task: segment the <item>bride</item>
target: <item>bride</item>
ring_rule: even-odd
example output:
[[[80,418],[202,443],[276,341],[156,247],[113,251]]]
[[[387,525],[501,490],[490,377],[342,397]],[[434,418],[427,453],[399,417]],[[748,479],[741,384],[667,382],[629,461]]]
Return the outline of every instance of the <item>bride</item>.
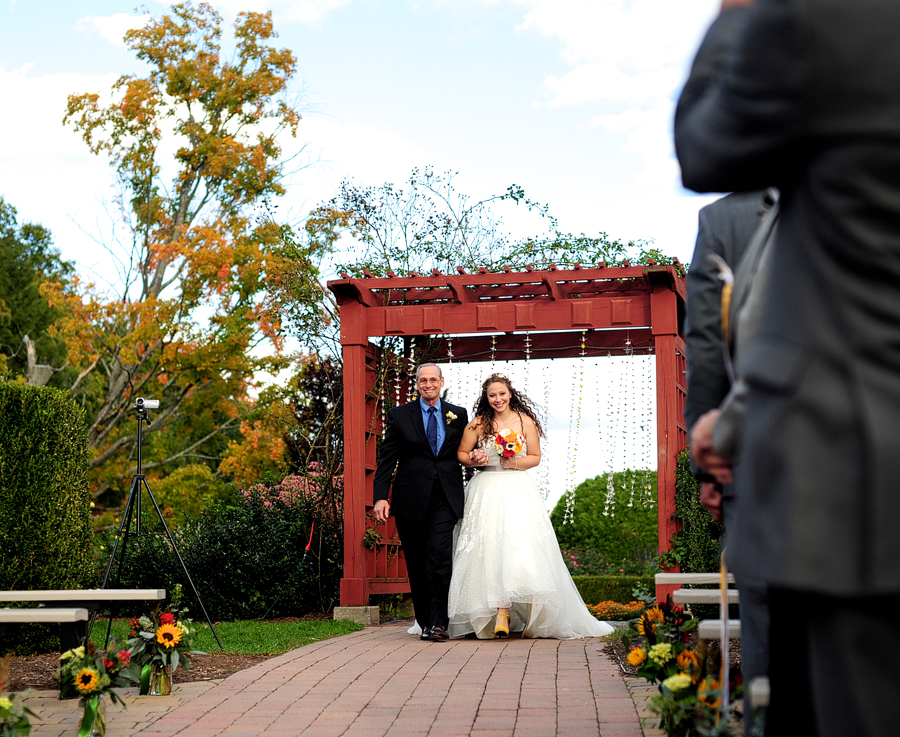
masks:
[[[521,631],[523,636],[565,639],[608,634],[613,628],[595,619],[588,611],[567,570],[539,490],[526,470],[540,464],[540,437],[544,431],[529,399],[514,389],[506,375],[494,373],[484,382],[473,420],[466,428],[457,454],[461,464],[481,469],[467,485],[464,515],[458,525],[449,600],[449,635],[458,638],[474,632],[481,639],[509,636],[510,631]]]

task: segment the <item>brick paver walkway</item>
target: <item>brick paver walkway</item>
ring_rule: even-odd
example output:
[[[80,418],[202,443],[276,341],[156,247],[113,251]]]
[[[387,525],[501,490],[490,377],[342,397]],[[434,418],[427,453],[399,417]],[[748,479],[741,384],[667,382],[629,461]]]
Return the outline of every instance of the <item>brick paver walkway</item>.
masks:
[[[235,674],[167,713],[135,734],[150,737],[161,735],[251,737],[383,737],[451,737],[469,735],[480,737],[540,737],[596,735],[603,737],[642,737],[639,717],[618,666],[602,653],[600,640],[571,641],[512,639],[505,641],[458,640],[446,643],[428,643],[406,634],[406,625],[388,624],[297,649]],[[110,728],[128,712],[110,711]],[[45,737],[39,726],[32,737]]]

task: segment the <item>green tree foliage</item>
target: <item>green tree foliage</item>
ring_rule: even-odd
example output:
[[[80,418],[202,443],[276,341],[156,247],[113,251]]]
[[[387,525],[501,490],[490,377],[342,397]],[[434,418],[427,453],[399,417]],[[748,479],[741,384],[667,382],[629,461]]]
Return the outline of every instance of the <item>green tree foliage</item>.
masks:
[[[0,197],[0,375],[28,378],[27,340],[33,341],[36,362],[57,369],[64,367],[66,359],[66,346],[48,334],[47,329],[60,315],[60,308],[51,306],[40,292],[40,286],[45,282],[56,282],[62,290],[66,290],[74,270],[73,264],[62,259],[52,240],[50,232],[42,226],[30,223],[19,224],[16,209]],[[65,378],[55,371],[49,377],[49,385],[62,386]]]
[[[548,207],[529,199],[519,185],[511,185],[505,193],[477,200],[457,191],[453,185],[454,173],[438,174],[428,168],[413,170],[404,188],[387,183],[379,187],[361,187],[349,180],[344,182],[337,196],[313,210],[305,225],[309,242],[322,250],[334,251],[341,236],[348,234],[354,238],[355,247],[344,246],[334,257],[335,271],[361,276],[368,272],[376,276],[394,274],[405,276],[412,272],[430,274],[435,269],[444,273],[454,273],[457,266],[473,272],[481,267],[495,272],[506,266],[519,270],[528,265],[546,269],[551,263],[559,266],[592,265],[603,262],[610,266],[620,265],[630,258],[636,262],[673,263],[645,241],[622,241],[611,239],[603,232],[595,236],[579,235],[563,232]],[[545,226],[543,233],[533,238],[512,241],[504,232],[503,220],[498,213],[501,207],[526,208],[540,217]]]
[[[296,472],[302,472],[311,462],[324,464],[328,467],[337,467],[333,459],[336,453],[340,453],[343,439],[342,405],[343,399],[343,380],[342,365],[337,358],[312,354],[305,358],[298,373],[291,382],[290,395],[290,406],[294,421],[286,437],[287,447],[292,469]]]
[[[280,271],[284,244],[278,227],[255,216],[262,201],[283,194],[280,135],[295,134],[301,116],[287,100],[297,63],[290,50],[275,48],[271,13],[239,13],[234,24],[234,54],[222,54],[222,18],[209,4],[184,2],[125,36],[125,43],[148,68],[145,76],[123,76],[113,86],[113,103],[103,108],[97,94],[70,95],[65,122],[79,132],[93,153],[107,157],[124,194],[117,204],[132,241],[123,262],[131,265],[116,295],[76,282],[73,294],[49,288],[51,302],[67,304],[66,316],[54,325],[79,373],[68,389],[77,394],[92,380],[102,396],[90,413],[88,431],[94,496],[127,486],[135,455],[136,425],[128,415],[136,396],[159,398],[163,405],[149,428],[145,470],[151,476],[189,465],[210,467],[220,476],[218,466],[245,423],[259,407],[252,391],[260,371],[277,371],[289,364],[281,353],[284,334],[282,293],[274,275]],[[199,466],[186,473],[190,476],[204,475]]]
[[[584,481],[576,488],[571,522],[565,522],[567,497],[561,498],[550,515],[560,546],[590,550],[592,556],[602,560],[590,563],[597,570],[606,566],[612,573],[622,567],[633,569],[634,560],[651,561],[658,553],[657,486],[655,471],[627,471],[605,474]]]

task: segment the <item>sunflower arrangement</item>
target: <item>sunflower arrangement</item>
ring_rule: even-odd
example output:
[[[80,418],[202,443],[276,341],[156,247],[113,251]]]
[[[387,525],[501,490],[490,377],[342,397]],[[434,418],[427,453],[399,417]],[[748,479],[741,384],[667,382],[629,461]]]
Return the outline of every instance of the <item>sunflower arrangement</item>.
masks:
[[[102,735],[106,730],[106,720],[105,711],[101,706],[101,696],[107,695],[112,703],[125,704],[114,689],[129,685],[129,681],[137,680],[132,667],[129,651],[119,647],[113,639],[105,650],[98,649],[91,639],[84,644],[60,655],[61,665],[57,672],[60,683],[61,698],[68,693],[75,693],[84,711],[81,731],[87,730]]]
[[[6,686],[9,681],[9,676],[11,657],[7,656],[0,660],[0,737],[17,737],[28,735],[31,729],[29,717],[37,715],[25,705],[21,702],[30,695],[31,691],[26,691],[23,695],[7,694]]]
[[[667,605],[648,608],[634,623],[638,644],[632,648],[627,657],[629,663],[638,670],[638,675],[658,685],[660,691],[648,704],[649,710],[661,718],[660,726],[669,737],[697,737],[701,735],[712,737],[731,735],[730,719],[723,718],[722,701],[722,685],[715,672],[717,660],[702,641],[695,645],[693,635],[698,622],[679,608]],[[733,670],[731,674],[729,716],[734,711],[740,697],[741,681],[739,671]]]
[[[128,644],[132,661],[140,671],[140,694],[154,693],[165,694],[171,692],[171,679],[180,663],[189,671],[191,656],[204,653],[192,649],[192,620],[186,617],[188,609],[180,607],[181,595],[180,586],[176,586],[172,593],[171,603],[164,607],[158,605],[147,614],[130,620]]]

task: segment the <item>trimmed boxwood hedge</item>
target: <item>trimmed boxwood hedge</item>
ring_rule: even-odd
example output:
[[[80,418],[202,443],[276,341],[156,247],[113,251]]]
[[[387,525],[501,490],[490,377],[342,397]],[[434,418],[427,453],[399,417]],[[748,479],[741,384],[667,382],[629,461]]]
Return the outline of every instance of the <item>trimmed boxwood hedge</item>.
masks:
[[[654,576],[572,576],[573,580],[585,603],[589,605],[594,605],[604,601],[613,601],[621,603],[628,603],[634,599],[633,590],[640,585],[650,590],[654,589]]]
[[[86,431],[82,410],[62,391],[46,387],[36,387],[18,383],[0,383],[0,417],[4,426],[0,435],[0,590],[83,588],[92,581],[92,543],[90,496],[87,480],[88,458]],[[9,635],[0,640],[0,648],[14,648],[21,654],[46,647],[37,642],[52,637],[53,627],[22,626],[11,644]]]

